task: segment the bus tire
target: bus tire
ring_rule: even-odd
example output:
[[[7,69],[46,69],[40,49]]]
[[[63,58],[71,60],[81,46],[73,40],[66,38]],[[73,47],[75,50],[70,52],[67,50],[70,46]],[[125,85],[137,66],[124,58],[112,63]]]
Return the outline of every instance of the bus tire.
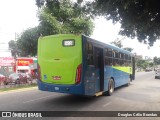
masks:
[[[110,96],[113,94],[114,90],[114,80],[112,79],[110,79],[108,85],[108,90],[107,95]]]

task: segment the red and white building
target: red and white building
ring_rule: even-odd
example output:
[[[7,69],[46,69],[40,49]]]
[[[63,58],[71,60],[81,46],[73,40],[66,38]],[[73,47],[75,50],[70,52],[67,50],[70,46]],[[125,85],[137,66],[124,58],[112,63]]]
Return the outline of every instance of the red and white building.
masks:
[[[14,63],[16,63],[14,58],[12,57],[0,57],[0,70],[4,72],[15,72],[15,68],[16,64]]]
[[[16,66],[16,72],[20,72],[31,73],[31,70],[30,65],[34,63],[33,58],[27,58],[23,57],[25,58],[21,57],[23,58],[17,58],[17,63],[16,61],[17,66],[16,64],[17,68]]]

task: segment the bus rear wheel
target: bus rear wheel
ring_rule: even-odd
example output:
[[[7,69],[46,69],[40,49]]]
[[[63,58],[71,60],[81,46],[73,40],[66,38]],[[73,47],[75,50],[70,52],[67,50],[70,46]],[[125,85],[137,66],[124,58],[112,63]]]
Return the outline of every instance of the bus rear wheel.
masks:
[[[114,91],[114,80],[112,79],[109,80],[108,89],[108,93],[107,91],[108,96],[111,96]]]

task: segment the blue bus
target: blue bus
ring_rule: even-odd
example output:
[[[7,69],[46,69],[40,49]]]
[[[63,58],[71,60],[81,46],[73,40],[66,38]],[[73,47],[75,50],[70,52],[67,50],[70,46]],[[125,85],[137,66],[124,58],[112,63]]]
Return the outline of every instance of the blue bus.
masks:
[[[52,35],[48,36],[40,37],[38,41],[38,86],[39,90],[46,91],[64,93],[79,95],[92,96],[107,95],[111,95],[114,91],[114,89],[123,85],[129,85],[131,81],[135,79],[135,58],[134,54],[133,54],[128,51],[122,49],[93,39],[84,35],[64,34],[58,34],[56,35]]]

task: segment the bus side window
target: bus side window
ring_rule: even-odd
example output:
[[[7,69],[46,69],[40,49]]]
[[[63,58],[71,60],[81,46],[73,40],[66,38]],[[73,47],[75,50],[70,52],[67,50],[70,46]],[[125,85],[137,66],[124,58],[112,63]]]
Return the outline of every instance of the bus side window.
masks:
[[[112,58],[106,57],[105,58],[105,65],[112,66]]]
[[[93,60],[93,55],[88,54],[87,59],[87,64],[90,65],[94,65]]]
[[[113,66],[119,66],[119,62],[118,59],[113,59]]]
[[[131,61],[131,56],[129,54],[128,59],[129,60]]]
[[[108,48],[105,48],[105,56],[107,56],[108,52]]]
[[[108,57],[112,57],[112,49],[108,48],[107,55]]]
[[[128,58],[128,54],[125,54],[125,60],[126,60],[130,59]]]
[[[132,63],[130,59],[129,62],[129,66],[132,67],[132,64],[130,63]]]
[[[99,67],[99,63],[100,65],[99,60],[100,54],[99,56],[99,51],[97,51],[94,47],[94,61],[95,67]]]
[[[128,64],[128,60],[124,60],[124,66],[126,66],[127,68]]]
[[[122,53],[120,53],[120,58],[123,59],[124,59],[124,54]]]
[[[105,65],[110,66],[112,66],[112,49],[110,48],[105,48]]]
[[[86,45],[86,59],[87,65],[94,65],[93,60],[93,45],[91,43],[87,42]]]
[[[119,58],[119,52],[117,50],[115,53],[115,57],[118,58]]]
[[[115,58],[119,58],[119,52],[115,50],[113,50],[113,57]]]
[[[124,63],[125,61],[121,59],[120,61],[119,59],[119,64],[120,66],[124,66]]]

